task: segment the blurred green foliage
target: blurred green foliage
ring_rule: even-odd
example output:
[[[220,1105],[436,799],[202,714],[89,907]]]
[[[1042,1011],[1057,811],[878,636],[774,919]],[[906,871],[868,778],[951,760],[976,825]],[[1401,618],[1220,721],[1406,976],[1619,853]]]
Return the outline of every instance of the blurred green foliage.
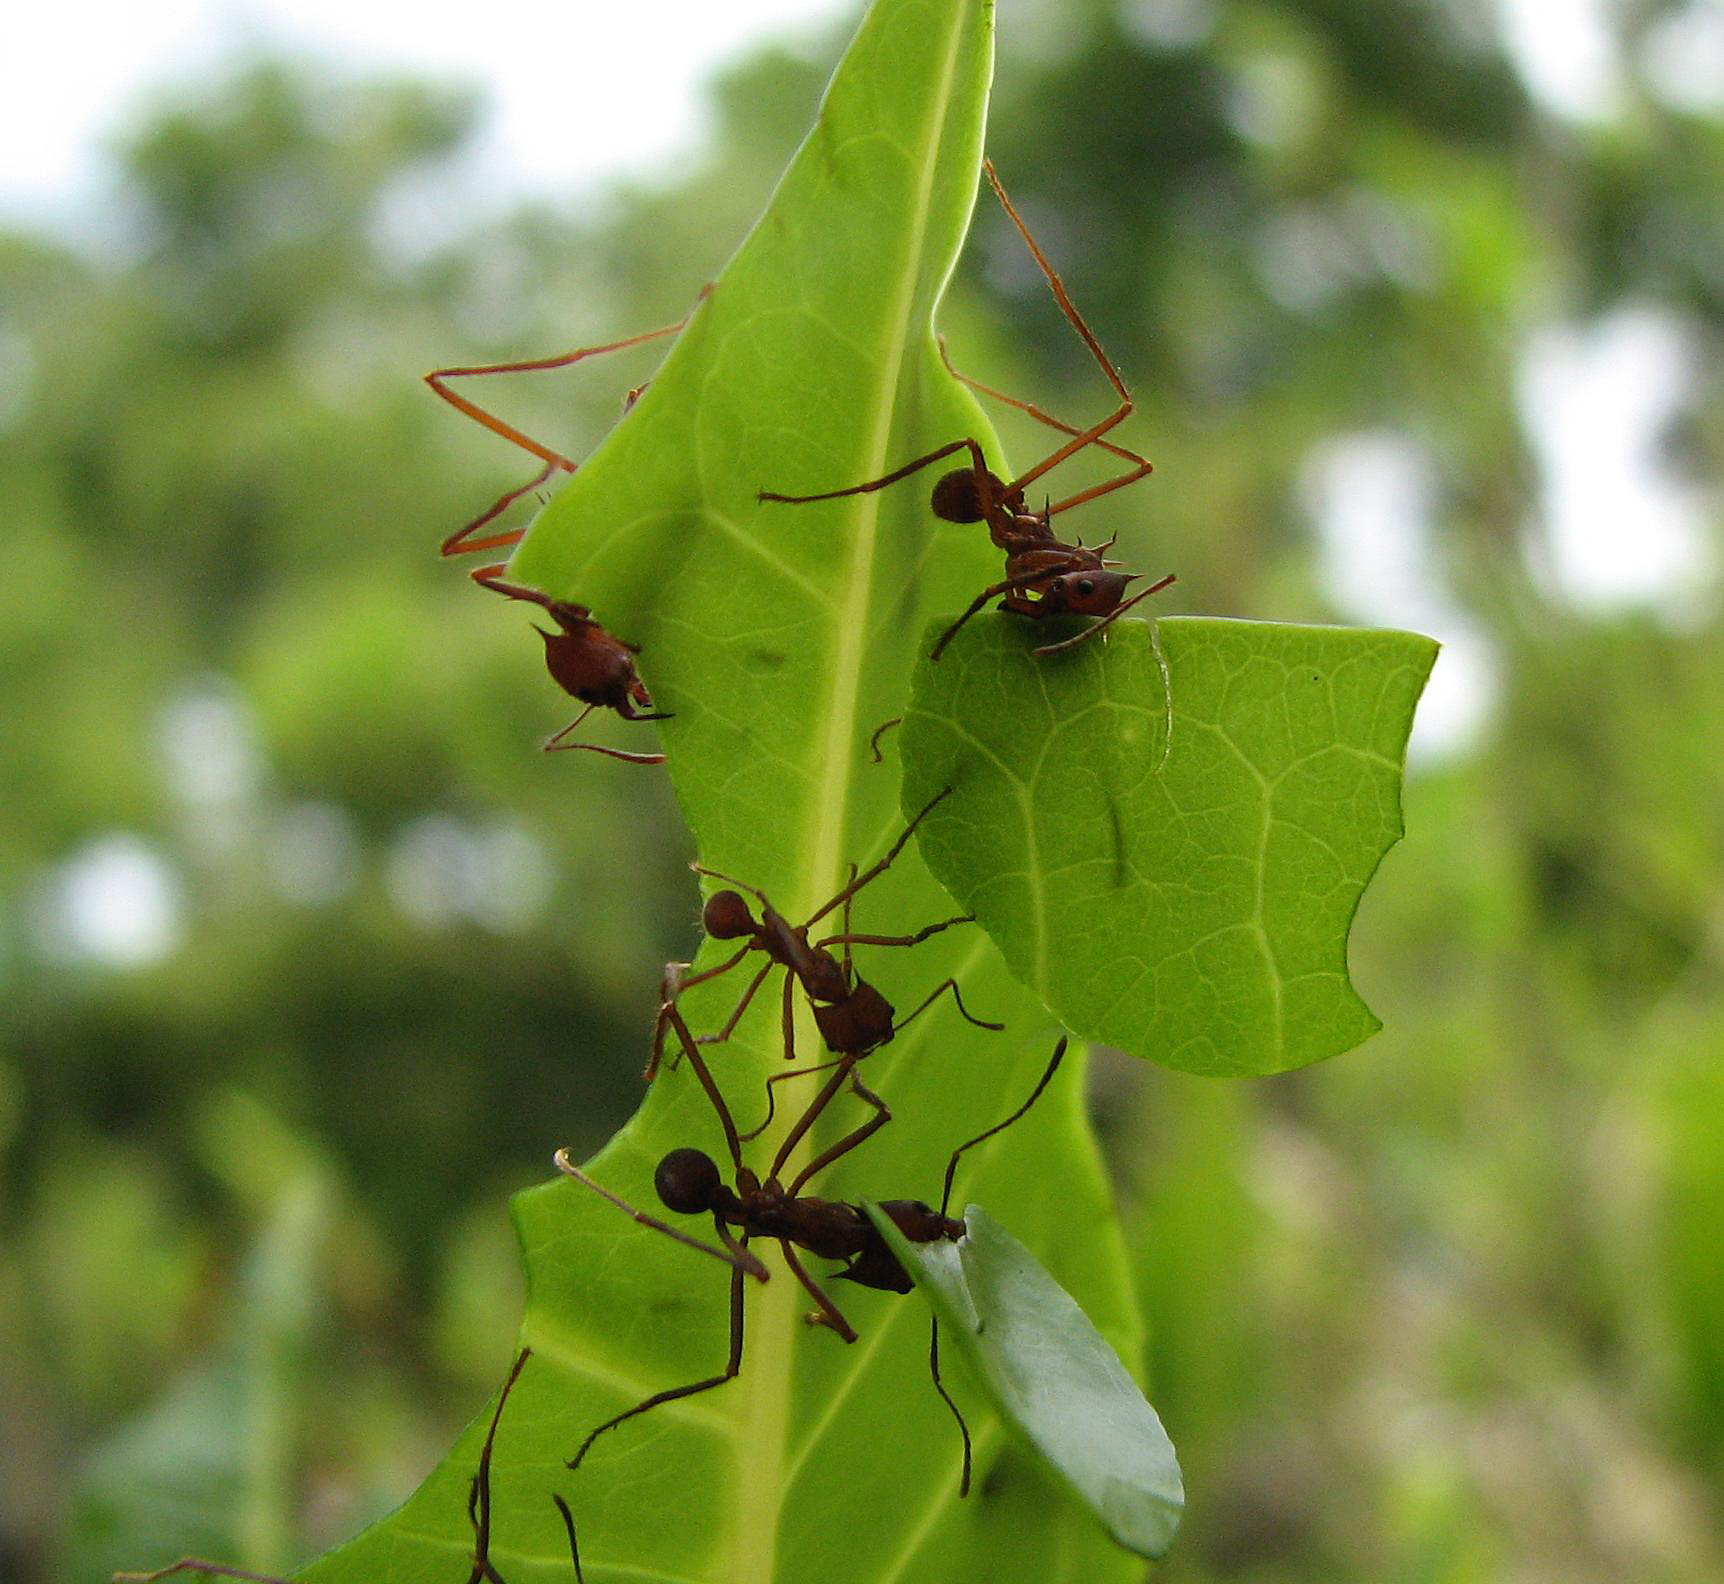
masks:
[[[195,1544],[273,1568],[335,1541],[411,1488],[504,1368],[519,1297],[503,1197],[542,1176],[553,1144],[594,1147],[632,1107],[658,965],[694,939],[686,841],[660,778],[597,759],[540,761],[533,740],[566,720],[520,617],[435,560],[436,539],[524,474],[509,450],[432,402],[415,377],[433,363],[540,354],[676,318],[753,218],[808,117],[831,58],[770,52],[726,77],[711,146],[674,180],[574,214],[542,203],[463,227],[436,207],[479,112],[461,93],[262,62],[144,116],[115,153],[120,182],[99,253],[31,235],[0,236],[0,488],[9,506],[0,747],[0,1185],[0,1578],[94,1580],[114,1559],[98,1533],[128,1455],[181,1434],[240,1368],[258,1414],[185,1453],[188,1509],[128,1492],[149,1555]],[[1645,304],[1675,315],[1699,373],[1665,450],[1714,481],[1724,443],[1724,252],[1717,248],[1724,125],[1649,92],[1641,43],[1678,8],[1652,2],[1620,16],[1625,100],[1613,119],[1567,123],[1533,107],[1495,38],[1491,10],[1458,0],[1063,0],[1003,14],[991,154],[1141,400],[1132,431],[1160,473],[1087,514],[1086,539],[1119,529],[1131,564],[1178,569],[1183,610],[1290,620],[1400,615],[1343,605],[1305,503],[1312,449],[1340,434],[1391,429],[1422,449],[1433,475],[1433,594],[1487,640],[1498,701],[1481,735],[1412,779],[1406,842],[1389,856],[1355,931],[1354,980],[1388,1027],[1363,1050],[1309,1071],[1235,1085],[1103,1063],[1095,1103],[1136,1229],[1155,1390],[1193,1494],[1168,1581],[1713,1580],[1724,1575],[1724,704],[1724,639],[1710,589],[1676,609],[1587,610],[1557,593],[1517,390],[1531,330]],[[944,322],[961,367],[1073,417],[1106,400],[1003,219],[987,207]],[[508,387],[509,415],[575,455],[592,446],[650,354]],[[248,1357],[232,1341],[281,1270],[307,1272]],[[129,936],[89,900],[128,885],[155,926]],[[1013,456],[1045,451],[1039,430],[1000,417]],[[80,1541],[65,1548],[79,1466]]]

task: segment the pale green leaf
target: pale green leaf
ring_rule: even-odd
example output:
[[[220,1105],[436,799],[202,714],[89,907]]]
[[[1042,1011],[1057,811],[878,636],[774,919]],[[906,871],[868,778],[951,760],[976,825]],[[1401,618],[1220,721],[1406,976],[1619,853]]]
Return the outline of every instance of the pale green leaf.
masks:
[[[1115,623],[1104,637],[1039,660],[1029,652],[1049,634],[1009,614],[973,620],[937,663],[923,659],[903,731],[905,808],[919,807],[944,786],[954,790],[917,833],[926,861],[1000,947],[1013,971],[1074,1031],[1179,1069],[1217,1075],[1278,1072],[1349,1050],[1381,1026],[1349,983],[1346,936],[1365,885],[1402,830],[1400,796],[1405,739],[1437,645],[1411,633],[1179,618]]]
[[[1183,1483],[1175,1453],[1159,1418],[1114,1350],[1074,1301],[1024,1246],[977,1205],[965,1211],[966,1236],[955,1243],[910,1244],[876,1205],[867,1212],[933,1305],[942,1325],[945,1357],[960,1356],[967,1361],[1008,1423],[1066,1480],[1118,1544],[1145,1557],[1161,1557],[1173,1543],[1184,1507]]]

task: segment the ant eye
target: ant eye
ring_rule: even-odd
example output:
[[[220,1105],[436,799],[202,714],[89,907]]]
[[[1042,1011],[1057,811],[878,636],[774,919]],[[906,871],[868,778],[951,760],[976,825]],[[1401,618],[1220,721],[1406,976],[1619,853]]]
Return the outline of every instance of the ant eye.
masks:
[[[1096,586],[1093,579],[1085,578],[1078,583],[1078,592],[1082,595],[1088,595],[1094,592]]]

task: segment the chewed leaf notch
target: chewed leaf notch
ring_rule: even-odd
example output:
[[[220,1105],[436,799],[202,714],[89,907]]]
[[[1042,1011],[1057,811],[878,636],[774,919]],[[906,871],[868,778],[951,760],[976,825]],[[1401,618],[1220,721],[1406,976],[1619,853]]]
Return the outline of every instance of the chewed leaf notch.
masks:
[[[1038,660],[1022,622],[1002,614],[973,622],[938,663],[922,663],[902,733],[906,807],[945,785],[954,790],[917,835],[931,870],[988,931],[1017,975],[1074,1031],[1182,1070],[1221,1075],[1280,1072],[1348,1050],[1380,1027],[1348,980],[1345,944],[1360,897],[1383,855],[1402,833],[1399,793],[1407,732],[1437,646],[1416,634],[1185,618],[1120,622],[1101,641]]]

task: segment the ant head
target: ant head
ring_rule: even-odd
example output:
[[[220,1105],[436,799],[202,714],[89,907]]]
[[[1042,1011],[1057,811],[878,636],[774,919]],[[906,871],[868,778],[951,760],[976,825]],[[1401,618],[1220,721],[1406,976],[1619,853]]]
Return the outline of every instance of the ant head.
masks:
[[[724,1186],[717,1166],[710,1156],[697,1149],[685,1147],[674,1150],[663,1157],[655,1171],[654,1184],[660,1199],[667,1208],[679,1214],[696,1214],[716,1209],[723,1195]]]
[[[1127,585],[1139,575],[1095,569],[1086,569],[1064,574],[1050,581],[1047,597],[1057,609],[1075,614],[1101,616],[1116,609],[1124,597]]]
[[[703,928],[708,935],[716,939],[732,939],[755,934],[760,928],[743,897],[734,890],[722,890],[713,894],[706,902],[703,909]]]

